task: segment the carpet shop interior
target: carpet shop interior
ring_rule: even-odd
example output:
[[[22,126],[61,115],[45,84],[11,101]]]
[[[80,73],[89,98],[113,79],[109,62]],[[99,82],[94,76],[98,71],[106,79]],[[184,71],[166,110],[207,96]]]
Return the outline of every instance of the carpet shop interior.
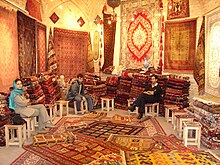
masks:
[[[135,165],[140,164],[220,164],[220,37],[220,1],[212,0],[98,0],[0,0],[0,47],[1,51],[0,60],[0,164],[6,165],[37,164],[58,164],[62,165],[71,164],[79,165],[84,164],[94,165],[121,164]],[[38,119],[35,117],[25,118],[26,124],[22,125],[13,125],[11,112],[8,105],[8,98],[12,89],[12,82],[17,78],[21,78],[32,104],[44,104],[52,121],[56,128],[50,128],[46,134],[37,134],[38,128]],[[137,111],[132,112],[127,109],[133,102],[145,89],[150,80],[152,73],[158,76],[158,83],[162,89],[161,101],[151,104],[146,104],[143,118],[137,119],[138,115]],[[79,73],[83,73],[86,93],[90,95],[93,101],[94,112],[88,112],[87,103],[82,102],[80,111],[77,111],[76,103],[67,101],[66,97],[71,84]]]

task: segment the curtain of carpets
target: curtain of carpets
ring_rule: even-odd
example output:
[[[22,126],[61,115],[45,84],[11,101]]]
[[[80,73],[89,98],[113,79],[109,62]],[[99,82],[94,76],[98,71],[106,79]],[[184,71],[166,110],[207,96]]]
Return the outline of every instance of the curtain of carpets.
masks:
[[[164,69],[167,70],[176,70],[189,71],[193,71],[194,60],[195,56],[196,33],[196,20],[194,19],[192,20],[188,20],[173,22],[167,22],[165,28],[166,28],[165,33],[165,46],[164,65]]]
[[[0,90],[4,90],[4,91],[9,88],[12,84],[13,80],[18,77],[19,73],[18,72],[18,38],[17,33],[18,35],[17,28],[17,17],[16,12],[7,10],[7,9],[0,7],[0,21],[1,19],[0,28],[0,51],[1,49],[0,58]]]
[[[57,72],[57,62],[55,49],[54,45],[54,41],[51,29],[50,27],[49,37],[48,46],[48,65],[47,69],[51,71],[52,73],[56,74]]]
[[[40,21],[42,21],[41,12],[41,6],[40,2],[39,2],[36,0],[27,0],[26,7],[27,10],[31,16],[39,20]]]
[[[109,19],[110,21],[113,16],[111,15],[113,14],[109,14],[103,13],[103,17],[104,33],[104,64],[102,68],[102,70],[110,66],[113,66],[114,47],[115,43],[115,39],[116,25],[116,21],[112,21],[110,25],[109,23]]]
[[[35,34],[35,20],[30,18],[22,13],[23,12],[18,11],[17,13],[18,31],[18,47],[19,67],[19,73],[21,77],[30,76],[34,74],[36,74],[36,53]]]
[[[205,62],[206,77],[205,80],[205,87],[206,93],[213,94],[211,95],[219,96],[220,94],[220,50],[219,52],[220,45],[219,47],[220,39],[220,31],[219,33],[220,25],[220,6],[213,11],[207,14],[207,24],[206,29],[207,29],[206,33],[207,39]]]
[[[159,50],[161,31],[161,18],[158,13],[160,13],[159,0],[142,1],[136,0],[131,0],[127,1],[122,1],[121,4],[121,45],[120,64],[126,68],[138,68],[143,67],[143,61],[146,56],[150,66],[154,66],[156,69],[158,65],[160,57],[159,54]],[[134,20],[130,19],[133,18]]]
[[[167,7],[167,17],[168,20],[171,19],[179,18],[188,17],[190,16],[189,7],[189,0],[169,0],[168,3],[168,5],[166,5],[170,7]]]
[[[205,93],[205,17],[203,17],[203,19],[200,31],[199,38],[198,42],[196,55],[195,57],[194,70],[193,75],[194,73],[194,79],[196,80],[198,87],[198,91],[199,95],[201,95]]]
[[[54,28],[54,40],[55,48],[57,59],[57,69],[58,75],[62,74],[67,78],[72,78],[76,76],[76,75],[80,73],[84,74],[86,71],[86,61],[88,53],[88,33],[86,32],[79,31],[75,31],[57,28]]]
[[[85,63],[87,63],[86,67],[86,71],[89,72],[94,72],[94,63],[93,58],[92,47],[90,34],[89,33],[88,44],[88,51],[87,62]]]
[[[37,63],[38,73],[41,72],[45,72],[46,70],[47,63],[46,54],[46,26],[38,22],[37,23],[36,27],[37,35]]]

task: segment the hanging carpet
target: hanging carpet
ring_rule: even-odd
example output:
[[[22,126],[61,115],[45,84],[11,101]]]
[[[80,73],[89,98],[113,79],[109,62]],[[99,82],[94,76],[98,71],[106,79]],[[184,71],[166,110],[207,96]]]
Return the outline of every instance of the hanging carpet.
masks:
[[[46,71],[47,62],[46,53],[46,26],[38,22],[37,22],[36,26],[37,34],[37,64],[38,68],[37,72],[40,73],[41,73]]]
[[[164,69],[167,70],[175,70],[188,71],[193,71],[194,65],[195,52],[196,36],[196,19],[191,19],[193,20],[188,20],[173,22],[167,22],[165,28],[166,26],[165,35],[165,46],[164,65]]]
[[[80,73],[84,74],[86,71],[86,64],[88,52],[88,33],[86,32],[69,30],[58,28],[54,28],[54,41],[56,54],[57,62],[57,74],[59,75],[63,75],[68,79],[75,77],[76,77],[76,75]]]
[[[0,37],[1,35],[0,42],[1,53],[0,58],[0,91],[4,91],[10,87],[15,78],[19,76],[18,69],[18,41],[17,20],[17,16],[16,12],[8,10],[4,8],[0,7],[0,17],[1,21],[0,26]]]
[[[22,13],[23,12],[18,11],[17,13],[18,33],[18,49],[19,67],[19,71],[20,77],[25,77],[30,76],[34,74],[36,74],[36,54],[35,35],[35,20],[30,18]]]

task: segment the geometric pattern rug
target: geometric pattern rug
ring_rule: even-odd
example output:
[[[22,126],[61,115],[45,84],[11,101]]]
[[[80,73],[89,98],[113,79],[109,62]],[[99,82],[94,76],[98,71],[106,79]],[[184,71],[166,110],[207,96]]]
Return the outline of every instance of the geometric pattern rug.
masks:
[[[76,142],[72,144],[64,144],[45,146],[35,147],[32,145],[23,146],[27,151],[20,155],[15,161],[11,163],[12,165],[37,164],[51,165],[52,164],[86,164],[90,162],[95,162],[95,160],[103,161],[109,158],[109,154],[116,153],[118,156],[120,147],[118,144],[108,141],[104,141],[101,139],[81,134],[78,134]],[[138,135],[143,134],[146,136],[157,134],[166,135],[162,128],[159,124],[157,120],[153,118],[148,120],[141,123],[135,121],[126,123],[129,124],[127,128],[132,128],[136,127],[139,131]],[[76,123],[83,122],[89,124],[93,123],[97,120],[91,120],[85,119],[78,117],[62,117],[56,124],[58,128],[51,129],[49,134],[62,134],[66,132],[65,127],[64,128],[65,123]],[[100,119],[106,123],[110,123],[103,119],[102,119]],[[118,126],[120,123],[117,122]],[[123,126],[126,124],[121,124]],[[110,157],[115,157],[111,155]],[[146,127],[143,129],[141,128]],[[158,132],[155,131],[158,130]],[[80,163],[77,162],[80,161]]]
[[[136,135],[137,134],[145,128],[143,127],[131,125],[122,124],[118,123],[108,122],[99,121],[95,121],[95,122],[89,124],[88,127],[80,129],[77,130],[72,133],[77,133],[75,132],[85,135],[90,136],[101,139],[106,140],[112,134],[132,135]]]
[[[35,146],[33,144],[25,146],[24,147],[25,149],[34,153],[55,164],[71,165],[76,164],[86,164],[91,162],[101,157],[101,156],[113,153],[119,153],[118,147],[110,142],[104,142],[104,141],[93,138],[92,137],[88,138],[84,136],[77,136],[77,139],[72,143],[64,143],[56,144],[54,143],[49,145]]]
[[[123,153],[124,161],[125,159],[127,165],[149,164],[154,165],[159,165],[157,164],[166,165],[210,165],[219,164],[220,162],[220,161],[216,159],[213,155],[208,152],[179,152],[175,151],[169,152],[153,152],[153,153],[150,151],[146,152],[142,151],[124,151]]]

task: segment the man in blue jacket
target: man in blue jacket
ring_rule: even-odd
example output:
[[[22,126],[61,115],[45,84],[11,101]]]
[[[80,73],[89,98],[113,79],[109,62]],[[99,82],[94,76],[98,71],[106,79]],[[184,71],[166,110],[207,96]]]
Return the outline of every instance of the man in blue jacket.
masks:
[[[85,101],[87,100],[88,106],[89,113],[90,112],[94,111],[93,110],[93,103],[92,99],[89,95],[85,94],[85,89],[83,81],[84,81],[84,76],[82,74],[78,74],[77,77],[77,79],[72,83],[68,92],[67,99],[67,100],[72,101],[72,100],[76,101],[76,104],[77,110],[80,110],[81,102],[82,100]]]

